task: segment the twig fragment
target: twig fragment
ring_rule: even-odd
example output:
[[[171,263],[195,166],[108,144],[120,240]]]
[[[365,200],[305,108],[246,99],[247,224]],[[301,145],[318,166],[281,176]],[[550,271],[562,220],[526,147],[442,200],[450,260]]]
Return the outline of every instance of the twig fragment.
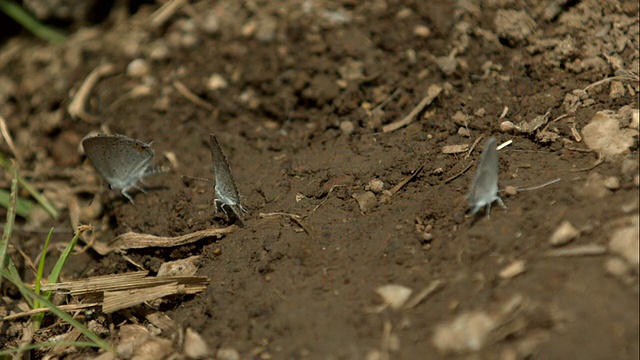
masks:
[[[170,0],[162,5],[162,6],[150,15],[149,20],[152,27],[161,27],[179,8],[185,4],[185,0]]]
[[[147,234],[143,234],[132,232],[128,232],[118,236],[110,242],[106,243],[96,241],[93,245],[94,250],[100,254],[105,255],[113,251],[119,251],[129,249],[136,249],[154,247],[172,247],[179,246],[195,242],[207,237],[215,237],[219,238],[234,231],[239,227],[232,225],[225,228],[207,229],[175,237],[163,237]]]
[[[506,147],[512,144],[513,142],[513,140],[509,140],[505,142],[504,143],[499,145],[496,149],[497,151],[501,150]]]
[[[544,256],[551,257],[562,257],[585,256],[595,256],[604,254],[607,252],[607,248],[605,246],[596,244],[589,244],[587,245],[583,245],[566,248],[557,249],[546,252]]]
[[[173,85],[178,91],[182,95],[188,100],[197,105],[206,109],[210,111],[215,111],[215,107],[211,104],[205,101],[196,95],[192,92],[181,82],[176,80]]]
[[[44,307],[38,308],[10,315],[4,317],[0,317],[0,321],[4,321],[13,320],[21,317],[30,316],[41,313],[49,312],[51,309]],[[102,304],[99,303],[78,303],[80,304],[58,305],[60,309],[68,312],[73,311],[91,308],[98,307]]]
[[[443,281],[439,280],[435,280],[429,285],[418,293],[410,300],[405,304],[404,309],[405,310],[415,307],[436,291],[440,289],[444,285]]]
[[[480,135],[473,143],[466,155],[465,158],[468,158],[471,154],[477,145],[483,137],[483,135]]]
[[[15,146],[12,138],[11,135],[8,130],[5,119],[0,115],[0,129],[2,136],[7,143],[8,146],[10,150],[13,154],[17,161],[18,165],[22,164],[22,159],[21,155],[17,150]]]
[[[287,217],[298,225],[310,236],[312,236],[312,231],[302,222],[303,216],[302,216],[295,214],[280,212],[275,212],[271,213],[260,213],[259,216],[260,218],[273,217],[278,216]]]
[[[427,96],[420,101],[420,102],[407,116],[400,120],[383,126],[382,129],[384,133],[394,131],[409,124],[414,120],[415,116],[423,110],[427,106],[432,103],[435,98],[442,92],[443,88],[440,85],[432,84],[427,91]]]
[[[314,212],[321,206],[328,201],[328,199],[330,195],[336,187],[341,186],[345,186],[343,185],[339,185],[335,184],[333,185],[332,185],[327,194],[321,203],[316,206],[311,212],[313,213]]]
[[[107,64],[103,64],[95,68],[86,78],[78,90],[73,99],[67,107],[68,112],[72,118],[79,118],[85,121],[90,122],[96,121],[98,118],[90,114],[85,111],[86,101],[89,95],[89,94],[100,78],[107,76],[115,72],[115,65],[108,63]]]
[[[604,162],[605,158],[603,157],[602,157],[595,162],[592,166],[586,168],[578,169],[574,169],[569,172],[578,172],[589,171],[595,168]],[[578,150],[576,149],[571,149],[574,150]],[[589,151],[591,151],[590,149]]]
[[[561,180],[561,178],[557,178],[542,184],[533,187],[521,188],[517,188],[515,189],[519,192],[524,191],[530,191],[540,189],[555,183]]]
[[[446,184],[454,180],[463,174],[470,169],[473,164],[473,161],[472,161],[460,172],[449,178],[444,181],[444,184]]]
[[[423,164],[410,175],[405,178],[400,182],[390,189],[391,194],[394,195],[404,186],[410,181],[418,175],[423,168],[424,168],[425,164]]]

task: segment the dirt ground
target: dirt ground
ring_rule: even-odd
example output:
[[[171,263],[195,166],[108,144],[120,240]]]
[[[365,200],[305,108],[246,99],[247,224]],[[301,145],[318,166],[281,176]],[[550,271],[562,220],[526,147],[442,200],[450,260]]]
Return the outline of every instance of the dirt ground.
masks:
[[[70,219],[93,224],[96,241],[103,242],[128,231],[164,236],[176,236],[229,225],[223,216],[214,214],[212,184],[182,176],[214,178],[208,136],[215,132],[228,158],[248,213],[243,225],[225,237],[162,250],[153,248],[101,255],[92,250],[73,256],[64,275],[65,280],[140,270],[133,263],[154,273],[163,262],[200,255],[198,274],[211,278],[205,292],[110,317],[101,326],[116,328],[104,335],[117,343],[118,325],[147,321],[135,311],[163,311],[181,326],[198,332],[218,359],[436,359],[450,356],[473,359],[636,359],[640,356],[638,262],[638,109],[639,23],[637,1],[440,0],[434,1],[218,1],[186,3],[163,19],[156,14],[160,4],[144,4],[133,14],[119,2],[100,23],[74,27],[67,43],[49,46],[24,32],[4,40],[0,48],[0,111],[15,142],[21,171],[58,206],[62,215],[54,221],[38,213],[19,221],[12,243],[34,260],[50,225],[56,227],[55,243],[71,239]],[[172,166],[172,171],[147,178],[147,193],[132,192],[135,204],[105,186],[77,146],[89,132],[111,132],[154,143],[154,165]],[[500,150],[500,189],[534,187],[559,178],[558,182],[537,189],[500,194],[508,209],[493,205],[490,218],[469,216],[466,195],[487,138],[514,142]],[[616,116],[632,141],[618,156],[605,156],[584,141],[582,131],[600,110]],[[84,81],[94,68],[114,66],[89,89],[83,112],[68,112]],[[2,347],[15,347],[22,335],[3,324]],[[633,242],[621,251],[613,241],[618,231],[630,229]],[[573,225],[569,235],[554,246],[549,240],[564,221]],[[33,280],[29,267],[14,253],[27,280]],[[389,132],[389,125],[409,116],[409,124]],[[447,153],[448,145],[468,145],[457,153]],[[434,90],[440,91],[433,101],[418,105]],[[4,285],[5,302],[18,296]],[[2,188],[9,189],[9,174],[3,172]],[[49,321],[49,332],[67,328]],[[379,294],[389,289],[397,303]]]

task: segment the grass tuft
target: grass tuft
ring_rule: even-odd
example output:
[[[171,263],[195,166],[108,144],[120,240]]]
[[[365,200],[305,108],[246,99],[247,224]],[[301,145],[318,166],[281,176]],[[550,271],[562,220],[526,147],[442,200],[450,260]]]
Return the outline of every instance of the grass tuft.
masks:
[[[106,351],[115,353],[114,347],[76,320],[72,316],[53,304],[49,299],[52,293],[51,291],[44,292],[44,296],[39,293],[44,271],[44,261],[53,230],[52,228],[46,239],[36,277],[35,291],[23,283],[13,262],[7,254],[8,245],[15,219],[19,179],[20,179],[14,163],[11,167],[13,175],[11,186],[10,200],[8,206],[6,222],[0,242],[0,285],[4,277],[17,287],[25,301],[32,308],[46,307],[52,313],[75,328],[91,341],[90,343],[74,342],[74,346],[85,346],[98,347]],[[64,266],[78,240],[81,233],[91,227],[87,226],[80,226],[74,236],[58,259],[49,277],[49,282],[57,282]],[[0,357],[5,358],[14,352],[37,348],[44,348],[54,346],[67,346],[68,342],[46,343],[35,344],[16,349],[5,349],[0,352]],[[34,329],[40,328],[44,313],[32,316]]]

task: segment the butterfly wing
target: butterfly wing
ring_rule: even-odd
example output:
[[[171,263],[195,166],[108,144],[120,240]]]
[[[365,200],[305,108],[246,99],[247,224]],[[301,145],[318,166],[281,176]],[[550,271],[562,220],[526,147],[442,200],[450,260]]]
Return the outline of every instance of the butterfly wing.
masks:
[[[476,175],[473,181],[467,197],[473,213],[483,206],[491,203],[497,199],[498,185],[498,172],[499,168],[497,148],[497,140],[492,137],[487,142],[483,151]]]
[[[115,189],[127,189],[133,186],[144,174],[154,156],[154,152],[150,145],[137,140],[132,139],[122,135],[109,135],[101,134],[97,136],[85,139],[82,142],[85,153],[98,173]]]
[[[215,190],[219,200],[230,206],[240,204],[240,198],[238,190],[227,159],[223,152],[217,139],[214,134],[210,134],[210,144],[215,176]]]

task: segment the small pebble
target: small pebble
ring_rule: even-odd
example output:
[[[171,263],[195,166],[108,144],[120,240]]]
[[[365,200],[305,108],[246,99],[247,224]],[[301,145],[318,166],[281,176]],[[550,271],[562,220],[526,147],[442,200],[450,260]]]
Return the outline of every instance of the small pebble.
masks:
[[[180,19],[176,21],[176,25],[182,32],[187,33],[194,33],[197,29],[197,24],[195,20],[191,19]]]
[[[208,89],[213,91],[221,89],[227,88],[228,84],[228,83],[224,78],[223,76],[217,73],[213,73],[209,78],[207,82],[207,87]]]
[[[373,193],[377,194],[383,191],[384,187],[384,183],[382,180],[375,178],[376,179],[372,179],[369,183],[369,191],[370,189]]]
[[[201,28],[203,32],[210,35],[214,34],[218,32],[220,28],[220,20],[218,16],[213,12],[208,12],[210,13],[206,14],[200,25]]]
[[[632,119],[628,127],[632,129],[638,129],[640,125],[640,109],[633,109],[632,114]]]
[[[639,247],[639,229],[637,221],[635,224],[625,227],[617,229],[610,235],[609,250],[612,253],[618,254],[620,256],[630,264],[637,268],[640,263]]]
[[[614,276],[619,277],[623,276],[627,274],[630,268],[630,266],[627,262],[622,259],[618,257],[612,257],[607,259],[604,265],[606,272]]]
[[[433,240],[433,236],[432,234],[427,232],[423,232],[421,235],[421,238],[422,242],[429,242]]]
[[[514,196],[517,195],[518,192],[516,187],[514,186],[506,186],[505,191],[506,194],[510,196]]]
[[[198,45],[200,41],[198,37],[194,34],[190,33],[186,33],[182,36],[181,43],[182,47],[189,49],[190,48],[194,48]]]
[[[407,7],[403,7],[403,8],[399,10],[396,14],[396,18],[397,20],[401,20],[405,19],[409,17],[413,14],[413,10]]]
[[[466,126],[467,124],[468,116],[462,112],[461,111],[457,111],[452,117],[451,119],[456,125],[461,126]]]
[[[274,40],[276,34],[277,26],[277,21],[271,17],[267,17],[260,21],[256,30],[255,36],[258,41],[266,43]]]
[[[499,276],[504,279],[507,279],[512,278],[518,275],[523,273],[526,269],[525,265],[525,261],[521,260],[516,260],[511,263],[505,267],[499,272]]]
[[[250,37],[254,35],[258,27],[258,23],[254,20],[250,20],[250,21],[243,25],[240,31],[241,35],[245,37]]]
[[[551,245],[556,246],[561,246],[567,244],[576,238],[580,235],[580,231],[575,228],[569,221],[564,221],[554,232],[551,236],[549,241]]]
[[[508,132],[513,130],[517,128],[516,127],[512,122],[508,121],[503,121],[500,125],[500,130],[503,132]]]
[[[207,344],[202,337],[202,336],[189,328],[185,331],[184,340],[184,354],[188,357],[192,359],[200,359],[209,356],[209,348]]]
[[[604,182],[605,187],[611,190],[618,190],[620,187],[620,181],[617,177],[611,176],[606,178],[605,178],[603,184]]]
[[[351,135],[354,132],[355,128],[353,122],[349,121],[342,121],[339,126],[342,132],[347,135]]]
[[[142,77],[148,75],[149,71],[149,66],[146,60],[139,58],[132,61],[128,64],[126,72],[128,76],[133,77]]]
[[[486,110],[483,108],[481,108],[479,109],[473,114],[479,117],[483,117],[486,113]]]
[[[160,40],[158,40],[151,44],[149,54],[149,58],[152,60],[163,60],[168,58],[169,54],[169,48],[165,42]]]
[[[362,192],[353,194],[352,197],[357,201],[359,206],[362,213],[367,213],[373,209],[377,204],[377,200],[373,192],[369,191],[365,191],[367,192]]]
[[[219,360],[239,360],[240,356],[237,350],[232,348],[221,348],[217,351],[216,358]]]
[[[610,87],[610,93],[609,95],[611,99],[616,99],[625,96],[626,91],[624,86],[621,82],[617,81],[612,81]]]
[[[440,70],[444,75],[449,76],[453,74],[456,70],[458,65],[458,63],[455,57],[443,56],[441,57],[437,57],[435,60]]]
[[[424,38],[428,38],[431,33],[430,29],[427,26],[423,25],[419,25],[415,27],[413,32],[414,34],[415,35]]]
[[[389,203],[392,196],[392,193],[388,190],[383,190],[381,195],[380,196],[379,202],[380,204]]]
[[[464,127],[460,127],[458,130],[458,135],[465,137],[470,137],[470,133],[468,129]]]

